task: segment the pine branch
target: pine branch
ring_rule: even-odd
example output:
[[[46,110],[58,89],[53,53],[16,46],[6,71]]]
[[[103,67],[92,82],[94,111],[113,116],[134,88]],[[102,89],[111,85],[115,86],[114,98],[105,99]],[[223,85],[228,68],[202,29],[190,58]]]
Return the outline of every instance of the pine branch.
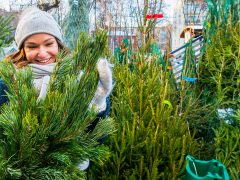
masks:
[[[98,74],[95,68],[98,58],[102,56],[106,47],[106,32],[97,34],[93,39],[84,35],[80,36],[75,51],[72,56],[65,57],[62,61],[59,61],[57,66],[53,73],[48,94],[44,100],[37,101],[37,93],[33,85],[32,72],[28,67],[22,70],[16,71],[13,65],[5,62],[0,62],[0,75],[8,89],[7,93],[9,100],[8,104],[2,105],[2,114],[0,114],[0,172],[3,179],[24,179],[28,178],[37,179],[78,179],[85,178],[85,174],[81,172],[74,166],[82,160],[89,158],[97,162],[103,163],[109,155],[108,149],[103,146],[98,146],[97,140],[108,134],[113,132],[114,127],[112,119],[102,120],[93,132],[86,132],[87,128],[96,116],[96,113],[91,111],[88,107],[96,90],[98,79]],[[79,76],[81,69],[83,74]]]

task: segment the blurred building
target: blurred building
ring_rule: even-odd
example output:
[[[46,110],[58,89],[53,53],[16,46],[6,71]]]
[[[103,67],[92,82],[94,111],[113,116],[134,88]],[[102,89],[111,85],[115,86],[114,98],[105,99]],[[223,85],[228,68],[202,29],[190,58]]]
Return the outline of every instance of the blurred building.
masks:
[[[15,27],[16,27],[17,22],[19,18],[18,11],[12,11],[10,12],[4,9],[1,9],[0,7],[0,16],[7,17],[12,16],[13,17],[13,21],[11,23],[12,26]]]
[[[164,50],[169,50],[171,46],[171,39],[172,25],[170,24],[166,24],[158,27],[155,27],[154,38],[159,46],[159,49]]]
[[[126,37],[132,45],[132,48],[135,50],[137,47],[137,28],[121,27],[111,27],[108,34],[108,41],[109,47],[112,49],[113,53],[115,49],[120,46],[120,45]]]
[[[172,32],[172,50],[176,49],[181,46],[185,43],[192,37],[196,37],[200,35],[201,35],[204,20],[206,15],[207,9],[207,5],[205,1],[203,0],[178,0],[176,5],[174,8],[174,14]]]
[[[135,50],[137,49],[137,46],[141,46],[141,36],[138,27],[112,27],[110,28],[109,29],[108,40],[109,46],[112,50],[114,53],[114,49],[120,46],[120,45],[124,38],[127,38],[132,45],[134,51]],[[156,42],[157,45],[160,50],[165,50],[170,48],[171,46],[171,24],[166,24],[164,25],[155,27],[151,33],[150,31],[151,37],[152,37],[154,42]]]
[[[127,38],[131,43],[133,45],[133,49],[136,50],[138,46],[141,46],[142,41],[141,36],[142,36],[139,30],[142,22],[140,24],[140,19],[142,15],[138,13],[138,4],[136,0],[132,0],[130,4],[128,0],[115,1],[107,0],[105,1],[96,1],[96,2],[90,12],[90,32],[94,32],[96,28],[106,29],[108,31],[109,39],[109,46],[113,53],[116,48],[119,47],[123,39]],[[153,37],[153,41],[157,43],[158,48],[163,49],[169,49],[171,43],[170,38],[171,40],[171,24],[161,19],[157,19],[157,21],[152,31],[146,35],[146,39],[149,39],[149,36]],[[141,5],[142,9],[144,6],[143,1],[139,1],[142,3]]]

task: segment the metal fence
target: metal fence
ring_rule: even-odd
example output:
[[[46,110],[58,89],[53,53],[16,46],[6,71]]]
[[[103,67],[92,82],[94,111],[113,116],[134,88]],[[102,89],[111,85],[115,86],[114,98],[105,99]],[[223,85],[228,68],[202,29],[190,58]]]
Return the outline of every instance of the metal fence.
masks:
[[[182,46],[179,48],[169,53],[173,55],[173,56],[170,60],[172,67],[173,73],[177,83],[179,83],[181,82],[183,69],[184,59],[186,47],[192,45],[193,49],[195,53],[196,65],[200,55],[202,46],[203,46],[203,35],[199,36],[192,41],[192,43],[187,43]]]

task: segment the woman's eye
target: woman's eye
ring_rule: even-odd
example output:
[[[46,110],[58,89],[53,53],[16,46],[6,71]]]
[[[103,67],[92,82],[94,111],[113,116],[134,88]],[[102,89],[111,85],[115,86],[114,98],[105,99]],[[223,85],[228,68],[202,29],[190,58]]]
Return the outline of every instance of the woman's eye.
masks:
[[[28,46],[27,48],[31,49],[35,49],[37,47],[35,46]]]
[[[54,44],[51,42],[52,43],[47,43],[46,46],[50,46]]]

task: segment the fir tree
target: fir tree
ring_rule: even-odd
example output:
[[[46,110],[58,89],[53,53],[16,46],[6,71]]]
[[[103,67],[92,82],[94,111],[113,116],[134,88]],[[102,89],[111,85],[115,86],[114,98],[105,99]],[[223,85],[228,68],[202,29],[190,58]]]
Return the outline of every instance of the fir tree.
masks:
[[[234,115],[235,126],[229,125],[224,122],[221,123],[218,129],[215,129],[215,157],[225,165],[231,178],[234,179],[239,179],[240,177],[240,157],[239,159],[240,151],[240,110],[237,110],[235,117]]]
[[[10,24],[13,18],[12,16],[0,16],[0,58],[1,56],[1,51],[2,51],[4,47],[8,46],[13,40],[13,34],[12,36],[13,29],[11,25]]]
[[[199,73],[200,81],[201,85],[204,90],[204,96],[210,103],[214,100],[219,107],[224,108],[230,107],[234,109],[239,108],[239,104],[234,100],[239,99],[239,75],[240,71],[239,66],[239,40],[240,24],[239,5],[237,1],[222,1],[216,2],[213,0],[208,0],[208,5],[209,11],[207,15],[207,19],[205,23],[205,29],[204,36],[205,40],[204,47],[204,51],[203,55],[199,64]]]
[[[239,147],[239,106],[240,108],[239,97],[240,78],[239,80],[240,70],[239,66],[240,54],[239,48],[240,46],[240,26],[239,1],[223,1],[207,0],[209,10],[207,15],[207,19],[204,24],[205,28],[204,35],[205,42],[202,57],[199,63],[199,82],[200,86],[203,91],[201,98],[205,100],[208,104],[212,104],[217,112],[218,108],[227,110],[231,108],[231,113],[227,113],[223,116],[217,116],[218,124],[220,125],[214,127],[215,138],[214,139],[215,158],[223,163],[228,169],[231,179],[240,179],[240,160],[239,155],[240,151]]]
[[[141,61],[141,57],[138,52],[137,57],[138,64],[134,66],[133,71],[129,70],[128,64],[122,65],[116,65],[114,69],[116,82],[117,86],[114,88],[112,106],[112,115],[119,124],[117,134],[109,139],[109,145],[113,153],[110,160],[102,167],[98,166],[93,166],[90,171],[92,179],[147,179],[151,180],[164,179],[176,179],[183,172],[185,163],[185,154],[190,153],[195,154],[199,147],[196,141],[190,131],[188,124],[184,119],[192,113],[188,110],[181,116],[179,116],[178,98],[175,88],[170,82],[172,77],[169,71],[164,71],[157,57],[154,61],[148,63]]]
[[[45,99],[38,101],[35,88],[33,86],[32,73],[30,69],[16,71],[14,66],[5,62],[1,62],[0,67],[0,74],[5,83],[8,88],[8,93],[9,103],[1,107],[2,114],[0,114],[0,169],[1,179],[85,179],[85,173],[76,168],[76,165],[87,158],[101,164],[110,156],[107,147],[98,144],[98,139],[114,131],[114,125],[112,119],[108,118],[100,120],[94,130],[90,132],[85,131],[97,114],[88,108],[88,107],[96,89],[98,78],[98,72],[94,68],[97,61],[103,53],[106,46],[107,38],[106,33],[99,32],[94,39],[89,37],[85,34],[81,35],[78,40],[75,51],[72,55],[58,60],[58,64],[51,78],[49,91]],[[78,76],[81,69],[84,73],[79,80]]]
[[[88,13],[89,15],[90,2],[87,0],[80,0],[82,1],[74,0],[69,0],[70,9],[64,21],[64,26],[63,28],[64,34],[66,38],[66,42],[69,48],[73,48],[79,32],[88,32],[89,28],[89,20]]]

